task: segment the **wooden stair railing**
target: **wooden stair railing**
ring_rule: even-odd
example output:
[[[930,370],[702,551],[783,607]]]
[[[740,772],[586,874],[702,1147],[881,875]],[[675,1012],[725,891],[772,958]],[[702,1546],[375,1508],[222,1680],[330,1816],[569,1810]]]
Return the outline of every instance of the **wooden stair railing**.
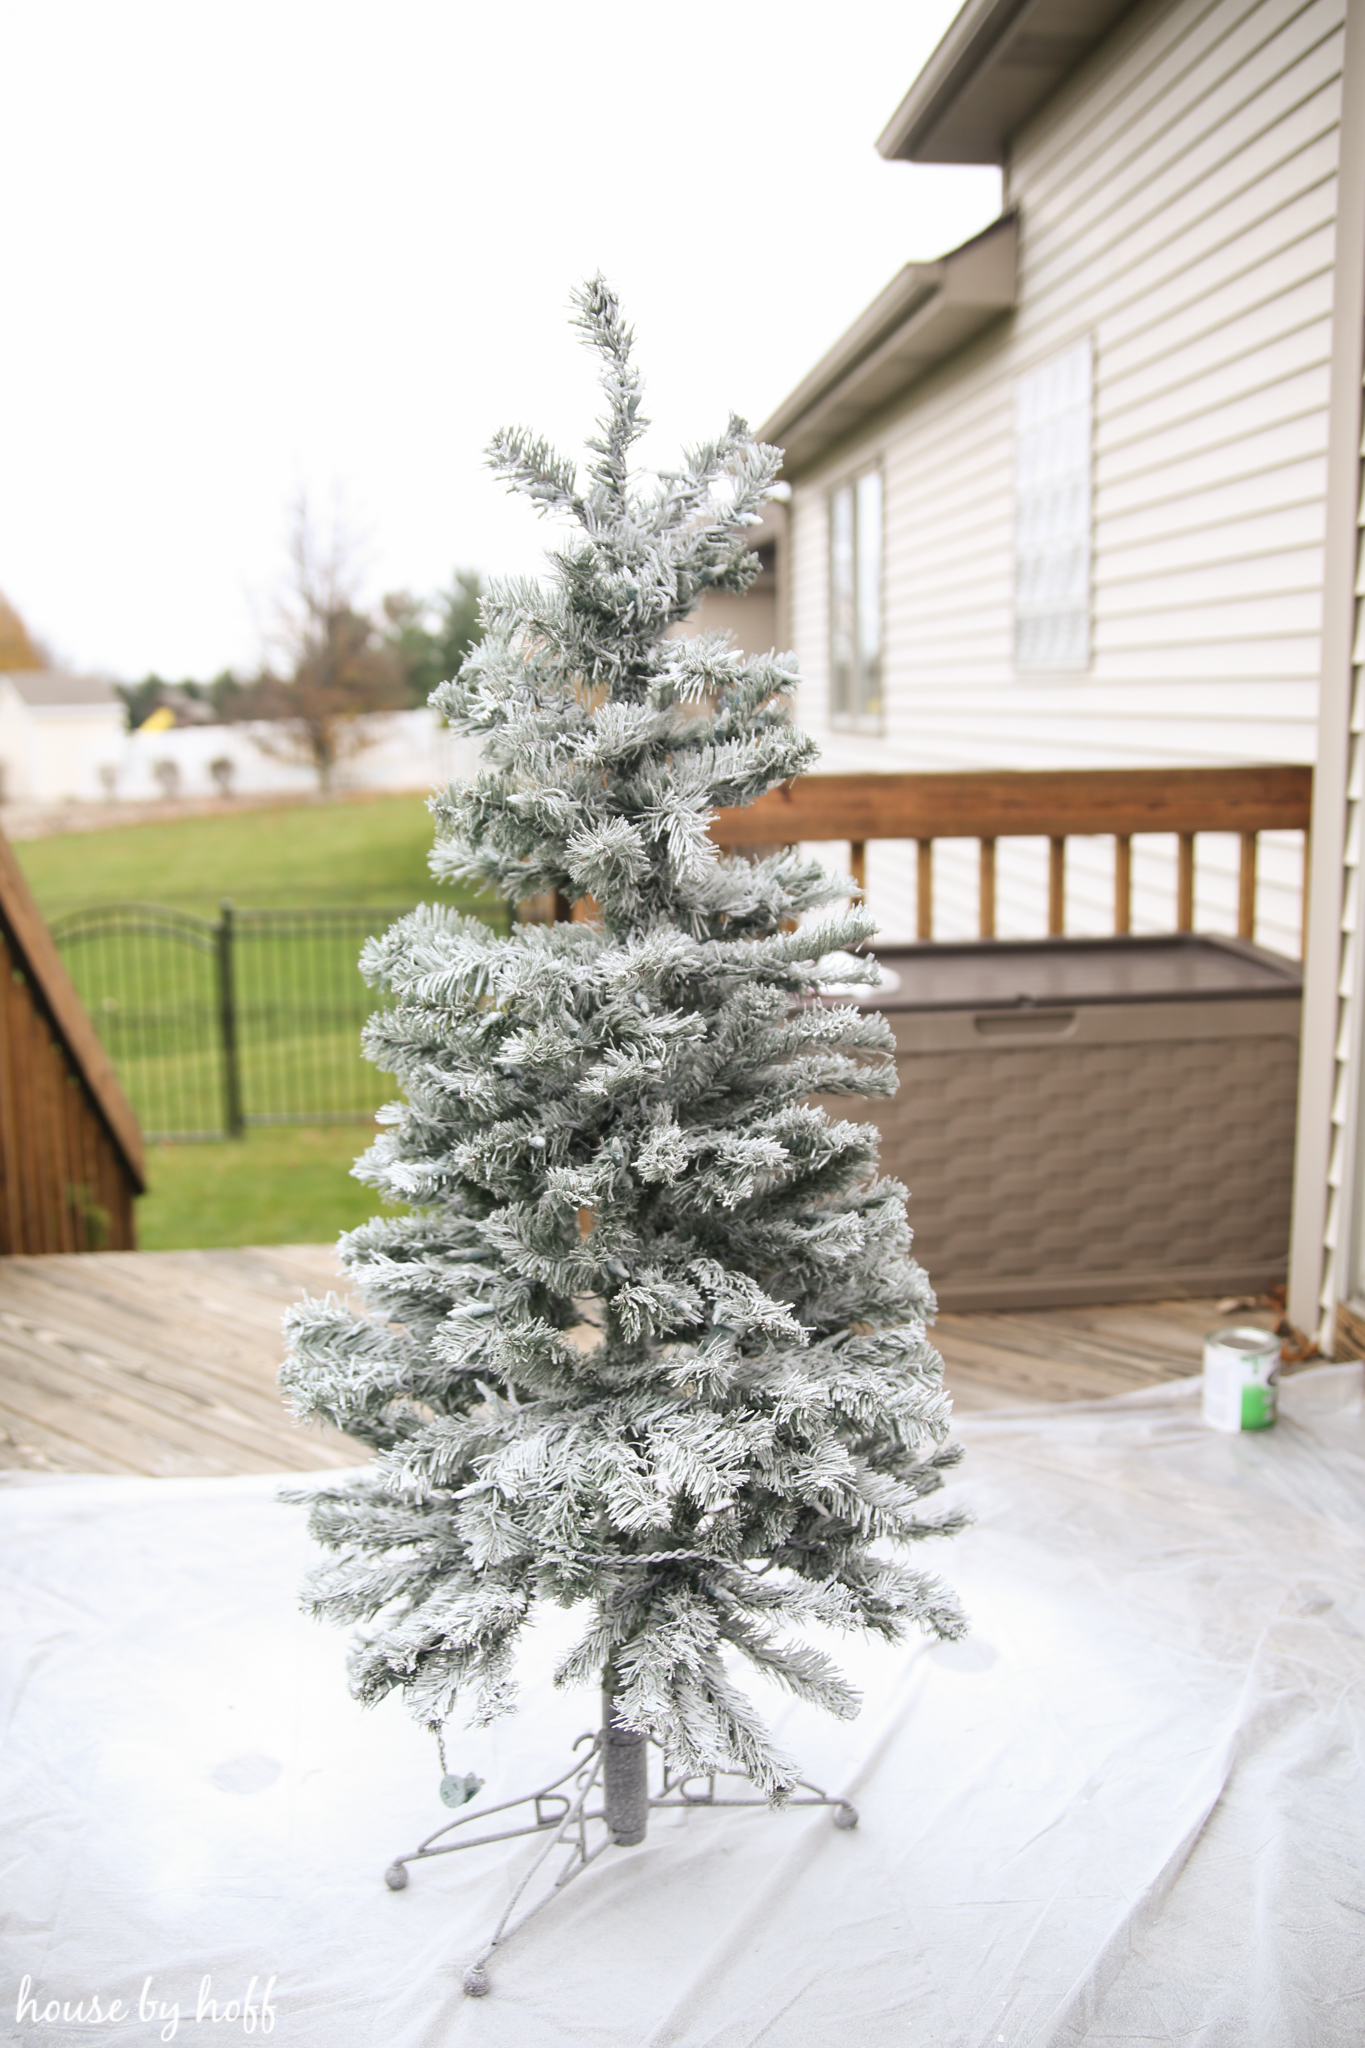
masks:
[[[1193,930],[1196,835],[1202,832],[1233,833],[1239,836],[1238,934],[1255,938],[1257,845],[1260,832],[1286,830],[1304,833],[1306,882],[1313,769],[1298,764],[1226,768],[884,773],[811,775],[770,792],[751,807],[717,812],[710,836],[724,849],[839,840],[849,842],[852,879],[866,888],[866,843],[877,838],[916,841],[917,929],[921,941],[933,938],[933,848],[939,838],[973,838],[979,841],[979,933],[984,940],[996,934],[996,847],[1002,837],[1046,837],[1049,843],[1048,934],[1064,933],[1067,840],[1074,836],[1112,836],[1115,841],[1114,933],[1130,931],[1132,902],[1132,839],[1144,833],[1177,835],[1176,930]]]
[[[130,1249],[135,1243],[133,1198],[145,1187],[143,1148],[138,1124],[8,844],[0,836],[0,1254]]]

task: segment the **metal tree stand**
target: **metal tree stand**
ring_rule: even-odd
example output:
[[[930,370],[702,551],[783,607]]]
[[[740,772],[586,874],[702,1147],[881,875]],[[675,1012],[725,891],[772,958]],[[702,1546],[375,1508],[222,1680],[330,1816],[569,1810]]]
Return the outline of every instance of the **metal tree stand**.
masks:
[[[409,1863],[524,1836],[545,1835],[544,1846],[516,1887],[492,1934],[463,1974],[463,1990],[471,1997],[485,1996],[491,1988],[487,1966],[494,1953],[609,1847],[633,1847],[645,1839],[650,1810],[768,1806],[763,1796],[718,1796],[717,1778],[735,1777],[747,1784],[740,1773],[711,1773],[704,1779],[674,1775],[662,1766],[658,1794],[649,1792],[648,1738],[615,1724],[610,1694],[604,1692],[602,1728],[578,1737],[573,1749],[588,1751],[561,1776],[537,1790],[444,1825],[407,1856],[397,1858],[385,1872],[385,1883],[394,1891],[407,1887]],[[798,1779],[802,1795],[790,1798],[789,1805],[831,1807],[836,1828],[855,1829],[859,1815],[851,1804]],[[535,1818],[523,1824],[454,1841],[444,1839],[474,1821],[484,1822],[529,1804]],[[561,1864],[544,1870],[558,1848],[567,1852]],[[529,1892],[534,1902],[519,1911]],[[705,1792],[687,1789],[704,1782]],[[600,1826],[600,1840],[589,1836]]]

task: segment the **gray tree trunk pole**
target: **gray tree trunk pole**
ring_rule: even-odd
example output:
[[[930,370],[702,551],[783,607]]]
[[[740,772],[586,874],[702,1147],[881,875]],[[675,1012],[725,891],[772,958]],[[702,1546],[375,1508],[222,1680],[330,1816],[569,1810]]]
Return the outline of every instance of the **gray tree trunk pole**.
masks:
[[[604,1817],[612,1842],[617,1846],[633,1846],[645,1840],[649,1810],[647,1736],[621,1727],[616,1721],[614,1699],[614,1673],[609,1665],[603,1673],[602,1754],[603,1760]]]

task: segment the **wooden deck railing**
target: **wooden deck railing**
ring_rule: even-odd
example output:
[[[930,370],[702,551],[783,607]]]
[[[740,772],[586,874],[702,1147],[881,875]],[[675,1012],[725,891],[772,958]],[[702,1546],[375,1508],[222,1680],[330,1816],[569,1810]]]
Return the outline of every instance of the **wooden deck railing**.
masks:
[[[1238,934],[1255,939],[1258,836],[1270,830],[1304,833],[1306,875],[1313,769],[1295,764],[1229,768],[833,774],[804,777],[773,791],[748,808],[717,812],[710,834],[726,850],[785,843],[847,841],[854,881],[866,887],[866,845],[873,839],[915,840],[918,938],[932,940],[934,843],[941,838],[976,839],[979,844],[979,931],[982,939],[996,936],[996,847],[1002,837],[1045,837],[1049,843],[1048,932],[1064,933],[1067,840],[1079,836],[1110,836],[1115,840],[1114,932],[1128,933],[1132,914],[1132,840],[1143,833],[1177,836],[1176,931],[1193,930],[1195,893],[1195,841],[1200,832],[1239,836]]]
[[[146,1184],[139,1126],[8,844],[0,837],[0,1254],[131,1249],[135,1243],[134,1200]]]

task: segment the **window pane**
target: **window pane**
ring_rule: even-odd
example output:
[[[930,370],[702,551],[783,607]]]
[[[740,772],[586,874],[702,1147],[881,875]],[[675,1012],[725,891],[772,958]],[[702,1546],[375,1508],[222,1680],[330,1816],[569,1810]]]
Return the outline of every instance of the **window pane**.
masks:
[[[882,483],[880,470],[872,470],[858,480],[856,490],[857,685],[856,710],[871,719],[881,715],[882,600]]]
[[[854,675],[856,656],[854,497],[852,486],[843,486],[830,498],[830,623],[831,713],[846,716],[855,710]]]
[[[1088,339],[1021,378],[1016,390],[1016,666],[1029,669],[1084,670],[1090,661],[1091,559],[1091,477],[1093,420],[1091,343]]]

